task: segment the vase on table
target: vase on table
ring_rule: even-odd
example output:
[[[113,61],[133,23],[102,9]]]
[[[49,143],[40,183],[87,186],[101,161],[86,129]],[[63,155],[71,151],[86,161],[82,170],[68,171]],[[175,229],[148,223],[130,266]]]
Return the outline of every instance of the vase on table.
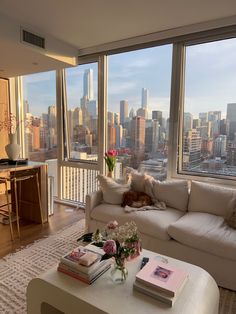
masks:
[[[108,177],[113,178],[113,171],[108,171],[107,176]]]
[[[141,241],[142,240],[138,239],[135,241],[130,242],[126,242],[126,246],[134,251],[132,252],[134,253],[131,253],[127,259],[127,260],[131,260],[139,256],[142,250],[142,246]]]
[[[8,143],[5,147],[5,150],[7,155],[10,160],[17,160],[19,158],[20,152],[20,146],[21,145],[17,144],[17,134],[15,133],[10,133],[9,136],[9,145]]]
[[[111,273],[111,278],[114,283],[121,284],[125,282],[127,278],[128,274],[128,271],[126,267],[125,266],[125,260],[123,259],[115,259],[114,265],[112,266]]]

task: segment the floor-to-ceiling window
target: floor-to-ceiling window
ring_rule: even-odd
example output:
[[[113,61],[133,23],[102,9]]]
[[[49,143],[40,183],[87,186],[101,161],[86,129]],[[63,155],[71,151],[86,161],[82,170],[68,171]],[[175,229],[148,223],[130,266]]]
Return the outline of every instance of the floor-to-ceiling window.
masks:
[[[65,93],[63,110],[64,114],[64,154],[62,157],[62,163],[60,167],[61,171],[61,197],[64,199],[85,202],[85,195],[97,189],[97,184],[96,177],[98,173],[98,161],[99,139],[98,121],[99,117],[98,90],[98,61],[78,65],[77,67],[65,69]]]
[[[236,79],[236,61],[235,57],[236,39],[219,40],[200,44],[186,45],[185,76],[185,91],[183,103],[182,144],[180,150],[181,162],[179,166],[179,173],[185,173],[212,176],[236,176],[236,91],[235,87]]]
[[[56,86],[56,71],[51,71],[49,72],[45,72],[28,75],[22,77],[23,95],[23,110],[22,114],[24,123],[21,123],[23,138],[23,144],[24,156],[32,161],[48,162],[48,171],[50,180],[49,183],[52,187],[54,196],[57,196],[57,183],[58,178],[57,167],[58,152],[57,133],[58,133],[57,126]]]
[[[118,153],[116,171],[122,173],[121,168],[124,166],[129,166],[144,172],[148,172],[158,179],[163,181],[167,176],[168,142],[171,76],[172,54],[172,45],[165,45],[157,47],[144,49],[112,55],[108,57],[108,110],[107,115],[108,149],[116,149]]]

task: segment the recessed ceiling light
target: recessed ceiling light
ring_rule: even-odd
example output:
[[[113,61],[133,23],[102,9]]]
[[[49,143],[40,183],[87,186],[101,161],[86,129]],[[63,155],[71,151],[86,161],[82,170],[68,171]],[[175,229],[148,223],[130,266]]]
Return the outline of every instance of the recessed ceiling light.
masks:
[[[31,63],[36,66],[37,65],[39,64],[36,62]]]

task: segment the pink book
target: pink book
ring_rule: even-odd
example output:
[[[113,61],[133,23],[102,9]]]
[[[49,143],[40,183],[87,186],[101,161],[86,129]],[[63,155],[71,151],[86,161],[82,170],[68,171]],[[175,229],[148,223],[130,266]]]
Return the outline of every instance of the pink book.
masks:
[[[186,281],[188,274],[184,270],[176,268],[167,264],[158,261],[154,259],[148,262],[136,275],[136,280],[147,286],[152,288],[157,291],[161,292],[172,297],[173,297],[177,294],[179,290],[181,290]]]

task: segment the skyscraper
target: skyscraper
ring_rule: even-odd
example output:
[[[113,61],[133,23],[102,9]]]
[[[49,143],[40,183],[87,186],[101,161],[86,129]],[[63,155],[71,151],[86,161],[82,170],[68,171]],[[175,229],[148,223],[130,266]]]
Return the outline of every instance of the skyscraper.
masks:
[[[135,154],[140,155],[144,153],[145,149],[145,118],[136,116],[136,117],[133,118],[131,122],[131,144],[133,151],[134,149]]]
[[[201,159],[201,140],[200,134],[197,130],[193,129],[185,133],[183,144],[183,170],[190,170],[200,165]]]
[[[114,149],[116,146],[116,129],[114,125],[112,125],[108,124],[108,148],[110,149]]]
[[[152,111],[152,120],[157,120],[158,121],[160,126],[162,126],[162,111],[160,111],[154,110],[156,111]]]
[[[184,132],[188,132],[188,131],[192,130],[193,121],[193,117],[192,114],[187,112],[188,113],[184,113]]]
[[[112,112],[108,112],[107,116],[108,124],[114,125],[114,113]]]
[[[88,100],[92,100],[94,99],[93,88],[93,70],[91,69],[87,69],[84,71],[83,84],[83,97],[87,98]]]
[[[148,117],[148,112],[146,108],[139,108],[136,113],[137,113],[137,116],[140,116],[145,118],[146,120]]]
[[[144,109],[147,109],[148,105],[149,97],[149,93],[148,89],[144,88],[142,88],[142,94],[141,99],[142,99],[141,103],[141,107]]]
[[[236,103],[230,103],[228,104],[227,105],[227,114],[226,118],[227,122],[227,132],[228,140],[233,141],[235,140],[236,130]]]
[[[123,125],[128,117],[128,101],[125,100],[121,100],[120,103],[120,123]]]
[[[120,148],[122,146],[123,134],[123,129],[122,125],[115,125],[116,134],[115,139],[116,137],[116,148]]]
[[[225,157],[227,155],[226,152],[226,135],[220,135],[215,139],[214,144],[214,156],[217,157]]]

